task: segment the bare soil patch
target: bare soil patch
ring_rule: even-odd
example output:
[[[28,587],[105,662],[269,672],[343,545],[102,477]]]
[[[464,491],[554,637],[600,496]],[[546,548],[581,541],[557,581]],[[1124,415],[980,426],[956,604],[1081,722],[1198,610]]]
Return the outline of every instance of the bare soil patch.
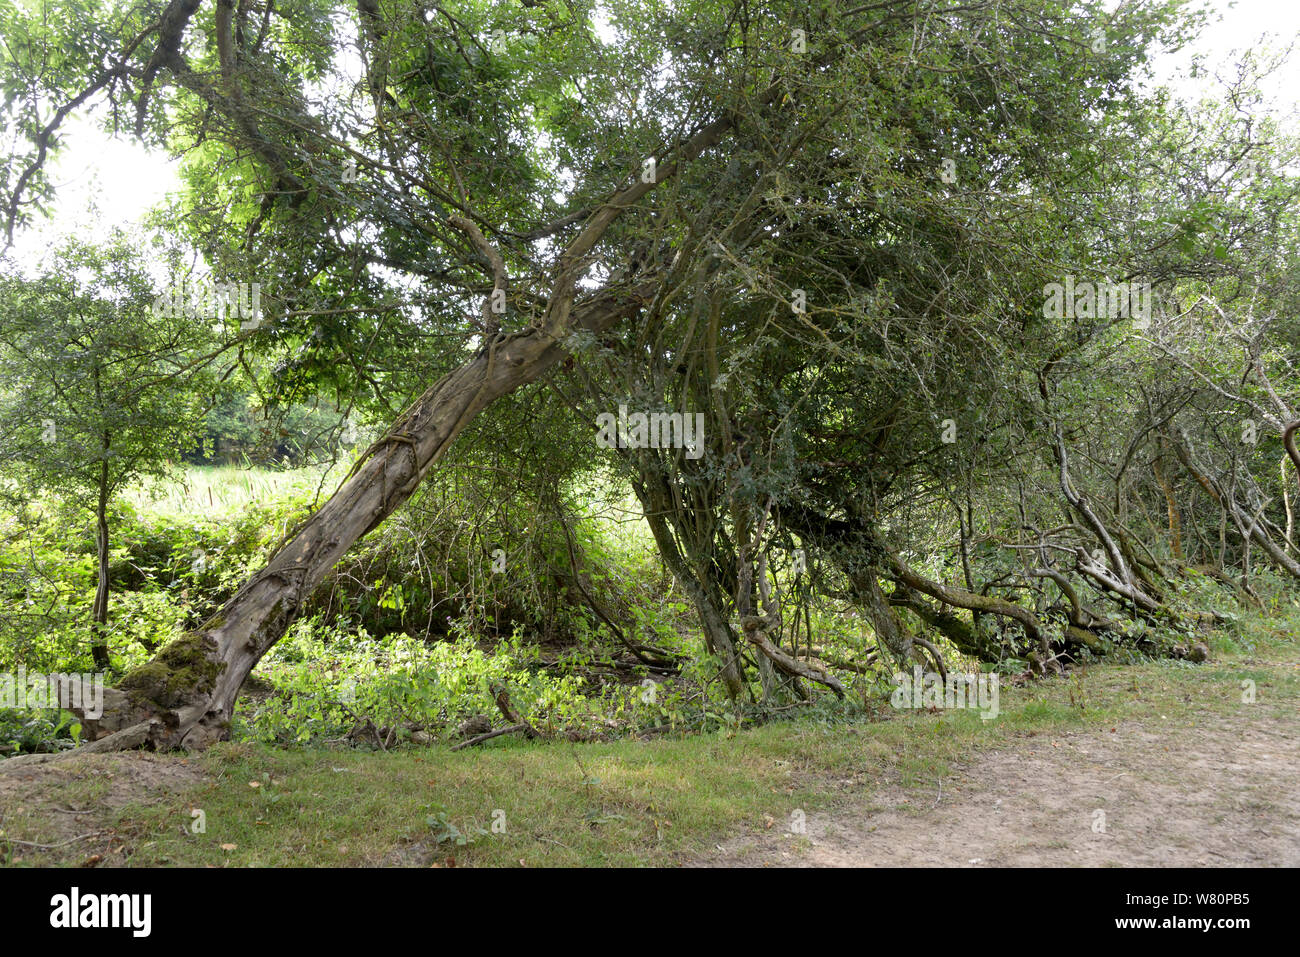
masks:
[[[788,825],[735,838],[697,864],[708,866],[1023,866],[1300,866],[1300,743],[1288,727],[1243,714],[1210,717],[1196,727],[1174,729],[1126,722],[1113,730],[1026,735],[1013,747],[974,754],[933,790],[893,787],[878,791],[850,808],[808,815],[805,835],[790,834]]]
[[[129,806],[150,803],[196,788],[206,777],[199,767],[187,759],[144,752],[125,752],[110,754],[90,754],[5,770],[0,776],[0,831],[0,848],[10,838],[13,864],[40,864],[51,859],[66,863],[74,853],[81,863],[89,865],[126,864],[132,835],[121,833],[116,824],[118,813]],[[11,838],[21,821],[24,841]]]

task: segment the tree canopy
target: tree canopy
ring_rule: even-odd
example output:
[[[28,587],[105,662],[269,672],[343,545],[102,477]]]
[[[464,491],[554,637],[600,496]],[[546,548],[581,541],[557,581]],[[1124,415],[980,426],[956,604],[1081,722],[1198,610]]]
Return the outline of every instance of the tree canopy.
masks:
[[[660,557],[697,616],[702,647],[733,701],[753,695],[769,708],[843,685],[858,663],[815,655],[810,604],[851,608],[869,622],[879,659],[945,665],[944,655],[1023,660],[1041,674],[1083,657],[1135,652],[1193,656],[1209,615],[1181,596],[1189,575],[1210,575],[1250,600],[1259,565],[1294,584],[1300,573],[1292,505],[1298,493],[1295,136],[1249,110],[1255,77],[1245,72],[1217,104],[1184,105],[1140,82],[1154,49],[1181,43],[1205,22],[1180,0],[1120,4],[1017,0],[917,3],[426,0],[177,0],[128,4],[80,1],[3,7],[5,118],[22,143],[2,182],[8,234],[29,224],[53,190],[47,163],[69,114],[94,107],[101,123],[180,156],[187,190],[155,219],[229,282],[259,284],[264,319],[221,330],[220,355],[256,357],[249,376],[278,404],[329,396],[376,427],[345,480],[212,615],[120,681],[121,701],[89,730],[124,744],[200,746],[227,735],[238,689],[352,547],[460,463],[485,466],[475,485],[486,502],[538,494],[578,575],[566,514],[577,479],[602,472],[637,496]],[[699,441],[593,443],[602,414],[703,422]]]

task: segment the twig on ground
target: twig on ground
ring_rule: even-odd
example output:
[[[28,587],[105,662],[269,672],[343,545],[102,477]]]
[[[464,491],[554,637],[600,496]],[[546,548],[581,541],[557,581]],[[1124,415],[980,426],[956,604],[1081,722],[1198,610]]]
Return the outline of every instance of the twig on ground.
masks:
[[[43,844],[4,837],[0,837],[0,842],[4,843],[21,845],[27,847],[45,850],[59,848],[85,839],[102,835],[109,832],[106,831],[88,833],[54,844]]]
[[[487,732],[461,742],[451,747],[450,751],[457,751],[482,742],[502,735],[529,730],[530,726],[525,723],[520,723]]]

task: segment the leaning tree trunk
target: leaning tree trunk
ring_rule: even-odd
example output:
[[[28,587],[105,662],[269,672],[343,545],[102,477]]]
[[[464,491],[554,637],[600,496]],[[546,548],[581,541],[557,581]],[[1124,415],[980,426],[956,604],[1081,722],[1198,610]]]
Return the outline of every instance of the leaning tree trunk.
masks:
[[[867,614],[881,656],[888,655],[901,666],[911,665],[917,654],[914,647],[915,638],[894,610],[879,582],[886,575],[880,564],[885,551],[867,525],[833,518],[793,503],[785,503],[774,509],[779,521],[806,541],[813,543],[839,566],[848,579],[854,600]]]
[[[282,637],[311,591],[349,548],[407,500],[464,427],[491,402],[536,379],[567,354],[561,341],[577,329],[599,333],[644,307],[659,285],[647,280],[619,294],[607,290],[575,303],[578,285],[594,247],[615,220],[659,185],[675,179],[683,165],[719,143],[735,124],[730,113],[701,128],[664,157],[656,177],[639,179],[617,192],[591,214],[579,232],[558,257],[555,280],[539,322],[514,334],[494,334],[474,358],[432,385],[365,454],[344,484],[244,586],[219,612],[193,632],[163,648],[151,661],[127,675],[105,702],[104,716],[93,721],[82,716],[84,733],[96,742],[116,734],[123,747],[201,748],[228,736],[234,703],[242,683],[261,657]],[[494,288],[504,288],[500,263],[494,260]],[[476,246],[483,238],[469,230]]]
[[[1079,570],[1104,588],[1129,600],[1135,611],[1153,613],[1162,609],[1161,603],[1146,593],[1126,560],[1120,547],[1082,494],[1077,491],[1070,477],[1067,451],[1061,429],[1057,426],[1053,438],[1053,451],[1059,470],[1059,485],[1066,500],[1100,542],[1111,563],[1110,569],[1092,559],[1085,560],[1086,553],[1080,555]]]
[[[1286,452],[1296,470],[1297,477],[1300,478],[1300,450],[1297,446],[1296,434],[1300,429],[1300,419],[1286,424],[1283,433],[1283,444]]]
[[[848,576],[854,597],[867,613],[881,656],[888,653],[898,665],[905,667],[911,665],[915,656],[914,637],[895,612],[880,585],[881,570],[873,565],[850,570]]]
[[[492,401],[537,378],[566,354],[557,334],[536,326],[515,334],[498,336],[468,363],[437,381],[371,448],[341,487],[241,589],[220,611],[194,631],[163,648],[153,660],[128,674],[117,688],[125,695],[110,695],[101,719],[83,719],[83,729],[91,740],[117,732],[128,747],[145,743],[157,749],[201,748],[227,736],[235,699],[243,682],[261,657],[281,638],[314,587],[355,542],[375,528],[412,494],[462,429]],[[572,318],[572,325],[598,332],[639,307],[648,289],[641,288],[635,296],[617,301],[607,298],[586,305]]]
[[[1173,489],[1161,465],[1161,459],[1158,454],[1152,461],[1153,471],[1166,501],[1171,550],[1174,559],[1181,563],[1185,558],[1182,545],[1182,526],[1177,504]]]
[[[899,584],[888,598],[889,605],[907,608],[918,616],[923,622],[943,635],[963,654],[988,662],[996,662],[1001,658],[1002,647],[989,637],[975,624],[966,622],[948,611],[931,607],[920,594],[903,585]],[[977,609],[972,611],[973,620],[977,620],[984,612]]]

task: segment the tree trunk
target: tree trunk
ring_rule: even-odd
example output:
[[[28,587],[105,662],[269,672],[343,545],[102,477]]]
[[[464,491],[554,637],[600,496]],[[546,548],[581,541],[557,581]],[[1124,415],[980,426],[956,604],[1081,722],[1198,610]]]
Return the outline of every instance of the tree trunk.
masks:
[[[855,600],[867,614],[881,654],[887,654],[899,665],[905,667],[913,663],[917,654],[913,646],[914,638],[894,610],[879,583],[884,574],[879,562],[885,553],[871,530],[862,523],[853,523],[823,515],[813,510],[790,503],[777,506],[775,513],[779,521],[806,541],[814,544],[842,569],[848,579]]]
[[[1059,485],[1068,503],[1082,518],[1101,544],[1111,563],[1109,574],[1104,565],[1084,562],[1081,556],[1080,571],[1115,593],[1129,599],[1135,612],[1146,611],[1153,612],[1161,608],[1161,603],[1145,592],[1109,531],[1085,499],[1074,487],[1069,474],[1068,455],[1062,431],[1058,426],[1054,435],[1053,450],[1059,469]]]
[[[913,662],[915,655],[913,636],[894,611],[880,586],[880,569],[873,567],[849,574],[850,583],[857,600],[862,603],[869,617],[881,654],[889,654],[899,666],[906,667]]]
[[[701,561],[699,575],[691,568],[676,539],[666,517],[672,513],[672,497],[663,476],[652,468],[636,463],[641,474],[634,486],[661,557],[679,584],[692,600],[702,627],[707,650],[719,659],[721,676],[730,698],[736,701],[744,692],[746,687],[740,655],[734,633],[727,618],[719,589],[709,586],[707,564]]]
[[[1166,502],[1171,549],[1173,557],[1180,562],[1185,560],[1182,544],[1181,522],[1173,490],[1162,468],[1160,459],[1158,455],[1153,461],[1153,471],[1162,491]]]
[[[1297,477],[1300,480],[1300,450],[1297,446],[1296,434],[1300,429],[1300,419],[1286,425],[1283,432],[1283,444],[1287,454],[1296,469]]]
[[[147,743],[160,750],[178,747],[201,748],[228,736],[233,706],[242,683],[261,657],[281,638],[314,587],[354,543],[376,527],[412,494],[463,428],[492,401],[539,377],[565,355],[560,336],[575,326],[598,332],[638,308],[650,289],[641,286],[631,297],[617,300],[606,297],[585,304],[564,328],[533,328],[496,338],[470,361],[437,382],[365,453],[353,473],[221,610],[193,632],[163,648],[153,660],[129,673],[119,685],[130,704],[107,711],[101,719],[82,723],[91,740],[147,722],[150,728]]]
[[[107,456],[110,444],[110,436],[105,432],[102,439],[104,458],[101,465],[96,514],[97,579],[92,612],[94,639],[92,646],[92,654],[95,670],[102,672],[108,671],[110,664],[107,634],[109,591],[109,533],[107,517],[109,471]]]
[[[920,595],[898,583],[896,589],[888,599],[891,605],[908,608],[920,617],[925,623],[945,636],[962,653],[984,661],[995,662],[999,660],[1001,649],[997,643],[991,640],[974,624],[969,624],[951,613],[931,607]],[[972,616],[984,614],[978,610],[972,610]]]

